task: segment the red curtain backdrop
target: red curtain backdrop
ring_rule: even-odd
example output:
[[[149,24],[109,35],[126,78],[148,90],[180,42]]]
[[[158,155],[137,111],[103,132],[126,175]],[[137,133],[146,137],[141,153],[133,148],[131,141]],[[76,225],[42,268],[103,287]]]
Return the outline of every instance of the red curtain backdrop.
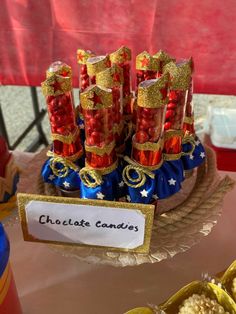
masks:
[[[120,45],[126,45],[132,48],[134,56],[144,50],[154,53],[161,49],[178,58],[186,58],[193,55],[195,63],[195,91],[203,93],[236,94],[236,0],[230,0],[127,0],[1,0],[0,17],[0,84],[7,85],[39,85],[45,76],[45,70],[52,61],[61,60],[72,66],[75,76],[74,82],[77,86],[77,75],[76,52],[77,48],[89,49],[98,54],[115,51]]]

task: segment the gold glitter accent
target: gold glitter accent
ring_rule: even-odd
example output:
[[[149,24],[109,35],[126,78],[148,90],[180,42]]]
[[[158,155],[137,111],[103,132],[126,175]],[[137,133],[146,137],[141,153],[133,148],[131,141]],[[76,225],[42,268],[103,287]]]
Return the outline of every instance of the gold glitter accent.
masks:
[[[85,144],[85,150],[86,152],[90,152],[100,156],[104,156],[102,155],[106,154],[110,155],[112,151],[115,147],[115,143],[114,141],[109,144],[110,145],[105,145],[104,147],[90,146],[86,144],[86,141]]]
[[[194,122],[194,118],[193,117],[189,117],[185,116],[184,119],[184,123],[192,125]]]
[[[151,142],[147,142],[142,144],[138,143],[134,140],[134,136],[133,138],[133,145],[132,143],[133,148],[144,151],[158,151],[163,149],[164,142],[162,138],[157,141],[159,142],[155,143]]]
[[[86,63],[87,67],[87,72],[89,76],[94,76],[100,72],[105,70],[105,69],[109,67],[109,55],[105,55],[107,56],[97,56],[88,58]]]
[[[114,52],[110,54],[110,59],[112,63],[120,64],[124,62],[132,60],[131,59],[131,50],[127,47],[123,46],[119,48],[119,49]]]
[[[172,61],[175,62],[175,59],[169,56],[165,51],[160,50],[155,54],[153,55],[153,59],[154,58],[158,60],[162,63],[162,67],[166,65],[168,63]]]
[[[56,96],[61,95],[72,90],[72,87],[71,78],[67,77],[63,77],[55,74],[52,74],[51,76],[47,78],[44,82],[41,83],[42,89],[44,96]],[[53,84],[58,84],[60,85],[60,89],[54,89]]]
[[[231,298],[225,291],[215,284],[207,282],[194,281],[180,289],[163,304],[160,306],[160,310],[162,310],[168,313],[178,313],[180,307],[184,301],[194,294],[203,294],[207,297],[218,302],[224,309],[230,313],[236,313],[236,304]]]
[[[116,161],[111,165],[107,167],[101,168],[97,168],[91,167],[87,161],[85,161],[85,164],[86,168],[92,169],[98,171],[100,171],[98,172],[102,175],[105,175],[110,173],[116,169],[118,165],[118,161]]]
[[[191,82],[191,76],[192,72],[191,65],[192,64],[191,59],[190,60],[186,60],[178,63],[171,62],[165,65],[164,70],[164,72],[168,72],[170,75],[170,89],[175,90],[188,90],[189,87]]]
[[[70,156],[65,157],[67,158],[63,157],[64,158],[62,159],[65,159],[72,162],[78,160],[83,154],[83,149],[81,148],[82,149],[78,152]],[[47,154],[48,157],[56,158],[60,157],[58,158],[62,158],[62,157],[62,156],[59,155],[51,151],[48,151]]]
[[[55,61],[57,62],[52,63],[49,68],[46,72],[46,78],[47,78],[55,74],[58,75],[65,77],[72,77],[72,71],[71,67],[64,63],[59,61]]]
[[[138,91],[138,96],[137,100],[138,106],[148,108],[158,108],[168,103],[168,98],[167,96],[164,100],[161,91],[161,89],[167,88],[168,80],[169,82],[169,76],[167,72],[160,77],[161,78],[144,81],[139,84]]]
[[[91,86],[87,88],[84,92],[80,94],[80,99],[81,105],[83,109],[95,110],[107,108],[112,107],[113,102],[112,101],[112,93],[111,89],[107,89],[103,87],[100,87],[96,85],[91,85]],[[100,97],[101,103],[96,103],[93,101],[93,97],[94,97],[96,96]]]
[[[123,69],[117,65],[115,64],[108,68],[96,74],[96,84],[106,88],[112,88],[118,86],[118,87],[122,85],[123,83]]]
[[[77,51],[77,60],[78,64],[81,64],[85,65],[88,59],[94,56],[94,55],[91,51],[87,50],[79,49]]]
[[[79,173],[80,177],[81,180],[84,185],[90,188],[94,188],[102,184],[102,176],[100,172],[94,169],[87,167],[85,167],[81,169]]]
[[[18,193],[17,197],[18,199],[18,210],[22,227],[23,235],[25,241],[37,242],[41,242],[51,244],[59,244],[72,247],[75,246],[98,248],[109,251],[135,252],[144,254],[148,254],[149,252],[152,230],[155,205],[137,204],[111,201],[82,199],[77,198],[61,197],[39,195]],[[140,210],[145,217],[145,228],[144,241],[142,245],[136,248],[132,249],[124,249],[120,248],[106,247],[87,245],[72,243],[68,243],[62,242],[37,239],[29,233],[26,212],[25,207],[31,201],[37,201],[53,203],[70,204],[75,204],[89,206],[100,206],[111,208],[111,207],[132,210]]]
[[[52,133],[51,136],[52,141],[53,141],[57,140],[66,144],[70,144],[76,141],[76,140],[80,134],[80,131],[78,127],[76,127],[75,131],[72,133],[68,135],[63,135],[55,133]]]
[[[148,52],[145,51],[136,56],[136,70],[145,70],[158,71],[159,69],[159,61],[151,56]]]

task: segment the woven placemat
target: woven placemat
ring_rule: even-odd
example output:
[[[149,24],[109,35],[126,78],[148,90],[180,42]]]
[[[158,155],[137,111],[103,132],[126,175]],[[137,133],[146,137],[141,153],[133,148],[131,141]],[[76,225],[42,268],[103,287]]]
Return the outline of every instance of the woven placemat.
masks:
[[[199,241],[203,237],[208,235],[211,231],[221,213],[223,199],[226,192],[232,189],[234,185],[234,181],[227,176],[222,179],[218,174],[216,168],[215,154],[210,148],[206,147],[206,160],[195,172],[184,181],[182,191],[166,200],[159,201],[158,206],[158,210],[155,216],[150,249],[150,253],[146,255],[134,253],[114,252],[110,252],[104,249],[58,245],[51,245],[52,248],[63,255],[76,258],[82,261],[93,263],[106,264],[116,266],[130,266],[139,265],[145,263],[155,263],[174,256],[175,254],[186,251]],[[59,195],[55,187],[44,183],[39,175],[35,177],[35,171],[33,175],[35,183],[35,193],[39,194],[54,195]],[[35,160],[34,165],[38,165],[38,173],[46,154],[40,153]]]

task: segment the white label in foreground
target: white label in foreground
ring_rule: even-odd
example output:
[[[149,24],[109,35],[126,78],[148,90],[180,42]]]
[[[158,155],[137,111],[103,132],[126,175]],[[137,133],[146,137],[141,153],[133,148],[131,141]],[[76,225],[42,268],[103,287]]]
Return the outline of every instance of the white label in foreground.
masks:
[[[116,248],[133,249],[143,245],[145,232],[145,217],[140,210],[134,210],[118,208],[72,204],[52,203],[40,201],[30,201],[25,207],[28,231],[36,239],[49,241],[70,243],[87,244],[85,245],[112,247]]]

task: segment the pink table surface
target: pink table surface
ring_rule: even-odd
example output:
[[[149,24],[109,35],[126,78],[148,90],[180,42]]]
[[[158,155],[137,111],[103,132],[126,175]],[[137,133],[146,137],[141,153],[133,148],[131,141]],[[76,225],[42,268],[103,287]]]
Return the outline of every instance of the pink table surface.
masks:
[[[179,254],[171,259],[155,264],[145,264],[137,267],[115,268],[111,266],[94,265],[81,262],[75,259],[64,256],[50,249],[47,245],[24,242],[22,236],[21,227],[17,224],[6,228],[11,244],[11,261],[22,306],[25,314],[76,314],[120,314],[133,307],[144,306],[148,303],[159,304],[184,285],[193,280],[200,279],[203,272],[215,274],[225,269],[236,257],[235,243],[236,209],[236,187],[224,198],[223,213],[213,231],[198,244],[185,253]],[[236,172],[219,172],[223,175],[228,174],[236,180]]]
[[[155,53],[161,48],[177,58],[187,58],[193,55],[195,62],[195,92],[218,94],[235,94],[236,68],[236,0],[209,0],[205,1],[193,0],[189,1],[183,0],[134,0],[105,0],[42,0],[38,1],[26,0],[1,0],[0,21],[0,84],[7,85],[38,85],[45,79],[45,71],[50,63],[59,59],[71,65],[75,76],[74,83],[78,84],[76,57],[77,48],[90,49],[98,54],[110,53],[122,45],[126,45],[133,49],[133,65],[135,61],[135,55],[145,50]]]

